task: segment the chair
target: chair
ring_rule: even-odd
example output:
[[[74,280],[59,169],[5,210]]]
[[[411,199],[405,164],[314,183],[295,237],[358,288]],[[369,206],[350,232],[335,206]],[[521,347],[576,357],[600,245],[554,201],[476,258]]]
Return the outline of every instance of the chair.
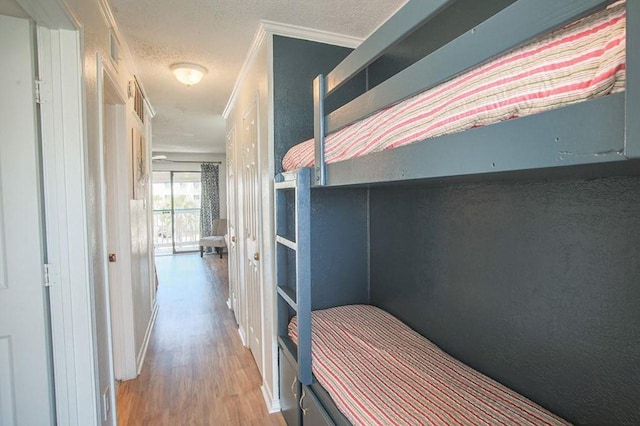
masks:
[[[204,247],[214,247],[216,252],[220,255],[221,259],[223,256],[223,250],[226,246],[224,235],[226,234],[227,230],[227,219],[214,219],[212,225],[212,236],[203,237],[199,240],[200,252],[200,256],[203,257]]]

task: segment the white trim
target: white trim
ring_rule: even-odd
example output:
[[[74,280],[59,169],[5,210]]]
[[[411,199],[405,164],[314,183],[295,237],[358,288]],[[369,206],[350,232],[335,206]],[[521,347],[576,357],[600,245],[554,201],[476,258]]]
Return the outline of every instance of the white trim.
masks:
[[[355,48],[362,43],[363,39],[356,37],[343,35],[326,31],[318,30],[294,25],[279,23],[267,20],[261,20],[255,34],[228,101],[223,111],[222,117],[227,120],[235,104],[237,97],[247,75],[253,63],[266,34],[271,34],[317,42],[351,48]]]
[[[239,325],[238,328],[238,333],[240,337],[243,347],[248,347],[247,343],[246,342],[245,333],[241,325]]]
[[[273,400],[272,407],[277,406],[280,410],[280,400],[276,397],[280,394],[279,377],[278,352],[277,334],[278,330],[277,312],[276,269],[275,260],[276,262],[277,245],[275,240],[276,230],[275,200],[274,180],[270,178],[269,182],[267,211],[271,212],[272,219],[270,224],[272,228],[266,230],[267,244],[266,248],[272,253],[268,257],[270,261],[269,269],[270,275],[266,278],[267,292],[262,303],[267,305],[263,319],[265,323],[270,322],[271,335],[263,340],[263,352],[271,354],[268,358],[271,362],[271,383],[265,377],[265,384],[270,395],[277,395]],[[267,48],[268,53],[267,71],[268,85],[267,100],[268,104],[267,115],[268,136],[267,141],[267,152],[274,153],[275,126],[274,109],[275,100],[274,89],[273,37],[269,37]],[[273,155],[268,155],[268,176],[275,176],[275,160]]]
[[[154,108],[151,104],[149,100],[146,96],[146,93],[144,96],[144,105],[146,106],[148,117],[148,119],[145,119],[145,125],[148,126],[149,124],[149,120],[155,117],[156,113],[155,109]],[[149,139],[151,138],[146,138]]]
[[[134,323],[134,306],[132,290],[131,237],[128,172],[130,163],[128,150],[129,130],[127,123],[126,95],[119,85],[112,62],[100,56],[102,62],[98,65],[99,83],[97,88],[99,103],[98,107],[100,152],[108,156],[101,155],[102,182],[101,193],[104,197],[105,227],[103,235],[105,240],[105,253],[117,253],[118,261],[114,263],[106,262],[110,303],[110,318],[112,335],[114,379],[127,380],[137,377],[137,371]],[[113,116],[107,124],[106,120],[105,97],[107,87],[113,103]],[[108,127],[111,140],[104,140]]]
[[[50,287],[50,302],[57,416],[57,424],[77,425],[94,424],[100,417],[98,404],[96,355],[94,349],[94,334],[90,266],[88,234],[88,219],[86,214],[85,177],[86,154],[84,148],[82,75],[82,53],[78,31],[52,30],[38,27],[38,44],[40,77],[49,90],[41,109],[44,195],[48,262],[57,266],[57,284]]]
[[[226,304],[229,310],[233,310],[232,307],[231,303],[231,299],[229,297],[226,302]]]
[[[359,37],[351,36],[320,30],[305,27],[265,20],[261,20],[260,24],[265,32],[277,35],[300,39],[343,47],[354,49],[360,45],[364,39]]]
[[[156,319],[158,311],[158,304],[156,303],[153,308],[152,314],[146,331],[142,346],[137,358],[137,374],[140,374],[143,366],[146,355],[152,332]]]
[[[118,99],[123,105],[127,105],[127,95],[121,87],[119,81],[117,77],[118,71],[111,60],[105,61],[103,59],[102,66],[105,75],[108,79],[109,84],[111,85],[116,94],[119,99]]]
[[[260,24],[255,34],[245,60],[242,66],[229,99],[223,111],[222,116],[225,120],[229,118],[229,114],[235,105],[236,100],[240,90],[249,71],[254,62],[264,39],[266,33],[262,24]]]
[[[280,412],[281,408],[280,401],[278,398],[274,398],[270,393],[267,387],[266,388],[263,383],[260,388],[262,395],[266,405],[267,410],[270,414]]]
[[[150,306],[152,310],[156,309],[157,299],[157,274],[155,261],[154,244],[152,235],[153,225],[153,208],[152,191],[153,185],[151,181],[150,187],[146,194],[146,198],[147,224],[149,232],[147,240],[148,262],[149,272],[149,296]],[[151,124],[151,120],[155,111],[147,110],[144,132],[147,139],[147,145],[146,160],[149,167],[149,180],[152,181],[152,147],[153,139]],[[145,98],[145,103],[150,106]]]

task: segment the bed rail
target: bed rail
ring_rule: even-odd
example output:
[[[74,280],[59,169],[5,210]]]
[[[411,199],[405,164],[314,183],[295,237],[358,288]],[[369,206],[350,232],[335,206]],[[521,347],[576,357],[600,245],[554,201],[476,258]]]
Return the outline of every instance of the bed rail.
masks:
[[[327,86],[326,95],[330,94],[381,56],[384,52],[449,5],[455,1],[452,0],[434,0],[430,1],[410,1],[389,19],[326,76]]]
[[[452,3],[445,1],[430,2],[427,7],[424,1],[412,0],[367,40],[326,76],[319,76],[314,83],[315,141],[315,185],[327,185],[327,175],[324,154],[325,136],[343,128],[380,110],[444,82],[497,56],[568,23],[607,7],[615,0],[518,0],[467,32],[442,46],[407,68],[333,112],[326,114],[323,99],[383,54],[384,50],[398,42],[391,37],[403,38],[421,24]],[[640,5],[637,1],[629,0],[627,4],[628,33],[627,38],[627,85],[625,107],[625,144],[624,155],[628,158],[640,158],[640,121],[631,115],[640,109],[640,79],[634,78],[640,68],[640,21]],[[427,15],[407,17],[420,11]]]

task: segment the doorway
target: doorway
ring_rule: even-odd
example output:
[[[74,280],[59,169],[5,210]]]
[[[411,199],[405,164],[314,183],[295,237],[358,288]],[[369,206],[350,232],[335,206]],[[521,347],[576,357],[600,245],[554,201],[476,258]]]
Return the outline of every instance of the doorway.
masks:
[[[192,171],[154,171],[152,175],[153,181],[153,222],[155,255],[166,255],[182,253],[195,252],[199,251],[200,229],[201,185],[201,173]]]

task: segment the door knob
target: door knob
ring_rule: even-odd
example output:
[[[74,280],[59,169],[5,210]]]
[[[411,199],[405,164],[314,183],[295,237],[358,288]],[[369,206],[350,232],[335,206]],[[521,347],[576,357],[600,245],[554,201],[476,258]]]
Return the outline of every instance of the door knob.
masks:
[[[258,252],[254,253],[253,259],[256,261],[259,261],[260,260],[260,256]]]

